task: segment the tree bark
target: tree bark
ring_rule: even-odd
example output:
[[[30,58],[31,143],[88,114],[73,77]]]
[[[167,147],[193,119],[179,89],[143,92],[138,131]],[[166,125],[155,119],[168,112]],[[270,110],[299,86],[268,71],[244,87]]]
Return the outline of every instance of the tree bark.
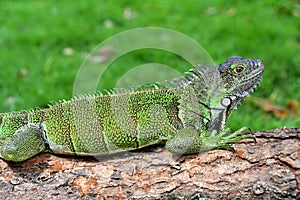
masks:
[[[233,145],[234,151],[224,150],[214,150],[193,155],[175,156],[160,146],[155,146],[140,150],[95,158],[85,157],[84,158],[60,156],[48,154],[41,154],[27,161],[20,163],[11,163],[0,160],[0,199],[15,199],[19,198],[26,199],[198,199],[203,198],[224,199],[239,198],[246,199],[253,198],[280,199],[284,198],[291,199],[300,199],[300,128],[294,129],[279,129],[254,133],[256,137],[256,142],[249,139],[241,141]]]

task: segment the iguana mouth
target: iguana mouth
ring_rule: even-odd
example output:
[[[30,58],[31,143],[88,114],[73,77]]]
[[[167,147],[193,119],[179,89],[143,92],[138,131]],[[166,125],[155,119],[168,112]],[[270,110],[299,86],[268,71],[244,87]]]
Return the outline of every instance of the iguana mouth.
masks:
[[[258,62],[256,66],[259,68],[254,69],[249,75],[244,78],[246,79],[242,79],[240,83],[238,83],[237,87],[239,91],[240,91],[238,96],[241,97],[246,97],[250,95],[250,93],[254,92],[255,89],[261,84],[262,80],[262,75],[264,71],[264,68],[262,62]]]
[[[262,73],[263,75],[264,69],[262,68],[258,68],[256,69],[251,72],[251,76],[249,76],[245,79],[242,80],[241,84],[243,84],[249,82],[256,82],[252,80],[259,79],[261,80],[258,80],[257,84],[253,85],[253,87],[257,85],[260,81],[261,83],[262,77]]]

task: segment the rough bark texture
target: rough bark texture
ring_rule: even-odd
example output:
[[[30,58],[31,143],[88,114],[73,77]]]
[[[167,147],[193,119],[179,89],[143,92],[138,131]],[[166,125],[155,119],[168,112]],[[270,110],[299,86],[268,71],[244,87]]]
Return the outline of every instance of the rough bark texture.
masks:
[[[10,163],[0,160],[0,199],[7,199],[129,199],[199,199],[203,197],[210,198],[235,198],[294,199],[300,199],[300,128],[295,129],[281,129],[256,133],[256,143],[252,140],[245,140],[233,145],[235,151],[223,150],[215,150],[194,155],[177,157],[160,147],[153,147],[133,152],[96,158],[86,158],[64,157],[47,154],[42,154],[22,163]]]

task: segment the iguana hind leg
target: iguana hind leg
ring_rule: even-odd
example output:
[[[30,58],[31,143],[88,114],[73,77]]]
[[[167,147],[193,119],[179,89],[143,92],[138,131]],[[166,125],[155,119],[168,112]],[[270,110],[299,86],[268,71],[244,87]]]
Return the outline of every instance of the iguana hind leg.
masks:
[[[0,157],[4,159],[9,161],[20,162],[26,160],[43,151],[45,151],[46,147],[42,134],[42,132],[39,125],[33,124],[27,124],[16,131],[14,135],[10,138],[5,141],[0,148]]]

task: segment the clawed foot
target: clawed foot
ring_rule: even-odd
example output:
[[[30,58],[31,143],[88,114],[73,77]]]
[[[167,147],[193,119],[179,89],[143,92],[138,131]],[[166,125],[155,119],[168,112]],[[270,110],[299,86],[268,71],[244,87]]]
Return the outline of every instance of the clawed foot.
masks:
[[[220,132],[217,132],[216,130],[208,132],[206,131],[201,131],[200,133],[191,127],[186,127],[186,128],[179,130],[175,136],[167,141],[166,146],[167,149],[176,154],[181,154],[179,155],[186,154],[197,153],[214,149],[232,149],[232,144],[243,139],[255,138],[250,132],[250,128],[244,127],[235,132],[231,132],[230,128],[227,128]],[[247,134],[241,134],[247,130],[248,132]]]
[[[242,127],[242,128],[234,132],[230,132],[232,131],[228,128],[227,128],[222,131],[218,133],[216,131],[212,131],[207,137],[207,134],[201,134],[202,140],[203,142],[204,140],[204,145],[208,150],[211,149],[227,149],[231,150],[233,149],[232,144],[241,140],[246,139],[255,139],[254,135],[251,134],[251,130],[247,127]]]

